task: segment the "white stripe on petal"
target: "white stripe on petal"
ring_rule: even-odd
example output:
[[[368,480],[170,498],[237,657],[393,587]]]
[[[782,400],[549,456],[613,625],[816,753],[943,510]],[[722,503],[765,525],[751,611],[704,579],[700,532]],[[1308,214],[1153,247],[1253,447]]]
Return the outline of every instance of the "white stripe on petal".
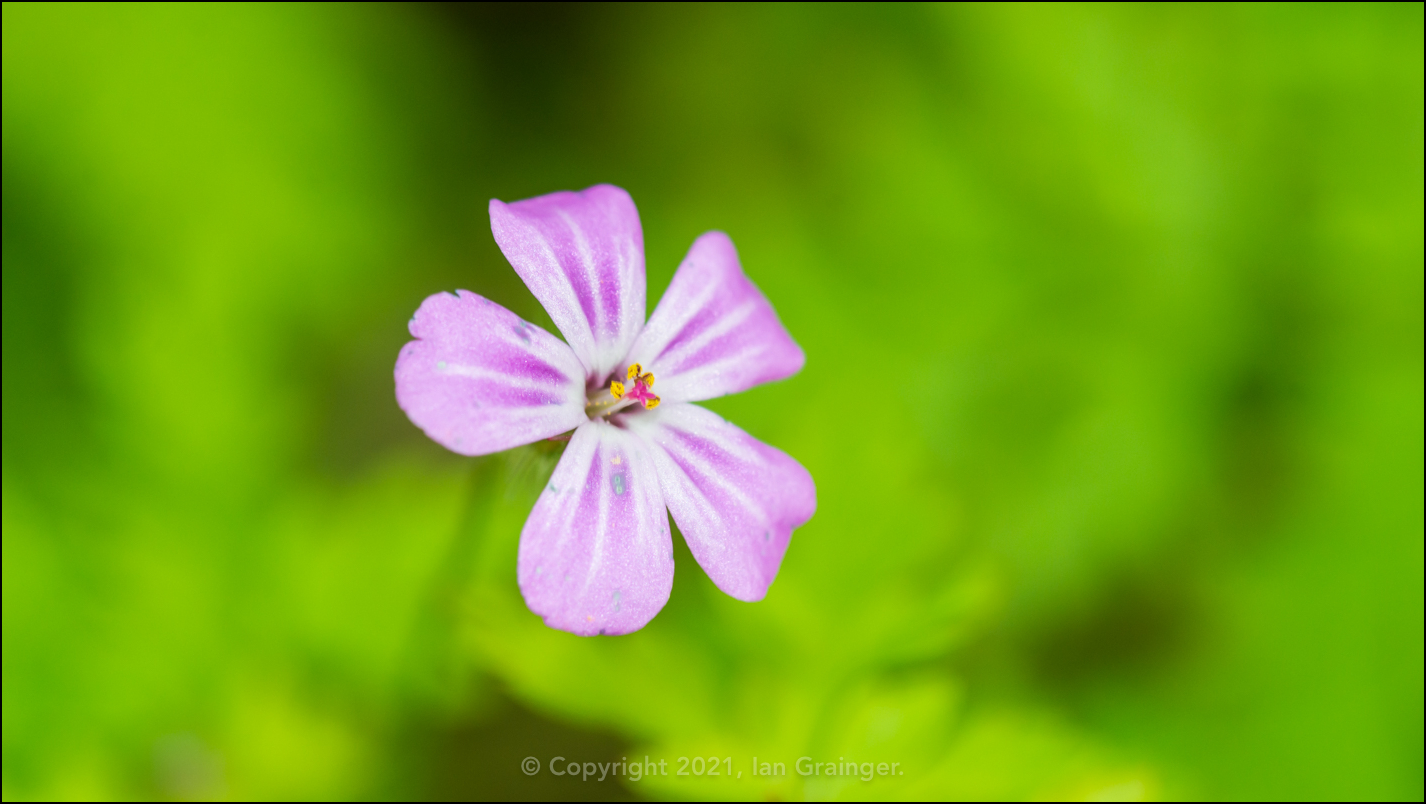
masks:
[[[742,600],[761,600],[776,575],[793,530],[808,520],[816,509],[816,491],[810,475],[791,456],[758,441],[710,411],[691,404],[673,403],[623,417],[619,420],[650,445],[657,466],[664,499],[697,560],[721,590]]]
[[[639,629],[662,608],[671,589],[673,570],[669,529],[656,464],[647,445],[633,434],[601,420],[579,426],[521,533],[518,576],[527,604],[551,626],[583,635],[625,633]]]
[[[722,232],[709,232],[695,241],[650,320],[631,348],[627,362],[638,362],[658,377],[658,393],[665,402],[702,400],[740,391],[758,384],[778,380],[796,373],[804,363],[803,353],[784,328],[764,296],[743,273],[733,244]]]
[[[615,368],[643,327],[646,296],[641,226],[633,202],[622,189],[600,184],[578,193],[560,192],[508,204],[495,200],[490,205],[492,231],[503,253],[548,313],[586,369],[586,379],[603,379]],[[617,288],[617,304],[606,306],[611,289]],[[582,304],[578,286],[588,289],[588,305]]]

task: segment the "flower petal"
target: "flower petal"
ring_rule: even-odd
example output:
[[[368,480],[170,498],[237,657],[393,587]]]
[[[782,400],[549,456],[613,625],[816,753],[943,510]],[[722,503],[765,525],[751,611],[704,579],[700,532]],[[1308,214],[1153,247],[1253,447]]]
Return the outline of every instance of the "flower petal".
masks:
[[[491,229],[504,255],[548,313],[586,369],[589,380],[601,383],[616,369],[645,321],[646,285],[642,230],[637,210],[627,192],[611,185],[597,185],[581,192],[560,192],[508,204],[493,199],[490,203]]]
[[[668,600],[673,580],[672,544],[666,511],[649,446],[635,436],[604,421],[589,421],[577,429],[521,532],[518,563],[519,584],[528,606],[550,626],[581,635],[622,634],[638,630],[657,614]]]
[[[634,344],[627,362],[638,362],[657,379],[656,393],[665,401],[696,401],[725,395],[793,375],[804,366],[804,354],[779,321],[771,305],[741,269],[736,250],[726,234],[712,230],[698,238],[683,261],[650,320]]]
[[[462,290],[455,295],[440,292],[427,298],[410,321],[409,330],[416,339],[403,346],[395,366],[396,395],[400,407],[429,437],[451,450],[466,455],[486,454],[536,441],[572,429],[588,419],[584,413],[585,389],[582,367],[568,347],[552,335],[477,294]]]
[[[776,575],[794,529],[805,523],[816,510],[816,490],[811,476],[796,460],[774,448],[764,444],[709,410],[690,404],[672,404],[622,417],[621,422],[651,445],[664,499],[698,562],[722,591],[740,600],[761,600]]]

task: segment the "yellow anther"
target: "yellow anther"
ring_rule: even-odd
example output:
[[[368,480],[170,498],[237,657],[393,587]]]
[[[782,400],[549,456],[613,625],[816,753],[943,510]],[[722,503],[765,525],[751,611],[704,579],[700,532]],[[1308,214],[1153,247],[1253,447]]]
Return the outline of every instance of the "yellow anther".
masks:
[[[629,366],[627,370],[627,379],[632,380],[638,377],[642,372],[642,368],[640,364],[636,363]]]
[[[660,403],[660,398],[656,396],[643,400],[643,406],[647,409],[655,409]]]
[[[612,381],[611,380],[610,391],[612,395],[616,400],[622,398],[625,392],[625,388],[624,384],[616,380]]]
[[[655,378],[653,374],[650,372],[641,375],[639,379],[644,383],[645,387],[651,388],[653,386]]]

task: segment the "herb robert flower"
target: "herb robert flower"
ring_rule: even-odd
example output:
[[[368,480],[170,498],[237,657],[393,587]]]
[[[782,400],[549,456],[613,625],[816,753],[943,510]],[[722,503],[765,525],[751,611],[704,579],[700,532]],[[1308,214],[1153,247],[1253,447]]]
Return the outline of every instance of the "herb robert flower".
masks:
[[[395,367],[396,399],[413,422],[439,444],[464,455],[488,454],[573,431],[567,447],[521,532],[517,574],[526,603],[547,625],[582,635],[630,633],[648,623],[667,602],[675,573],[667,507],[698,562],[722,591],[742,601],[760,600],[776,576],[793,530],[811,518],[816,506],[814,480],[799,463],[695,403],[791,376],[802,368],[805,357],[762,294],[743,273],[733,243],[723,232],[711,231],[697,238],[647,324],[643,232],[634,202],[623,189],[601,184],[578,193],[560,192],[509,204],[490,201],[492,232],[502,251],[564,336],[564,342],[479,295],[464,290],[427,297],[409,323],[414,340],[403,347]]]

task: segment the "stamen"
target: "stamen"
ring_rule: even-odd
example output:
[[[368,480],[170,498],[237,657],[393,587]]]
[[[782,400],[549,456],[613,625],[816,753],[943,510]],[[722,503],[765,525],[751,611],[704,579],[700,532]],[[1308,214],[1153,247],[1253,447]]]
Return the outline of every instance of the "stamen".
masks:
[[[601,392],[586,402],[586,414],[591,418],[606,418],[637,402],[645,409],[657,408],[661,399],[650,390],[655,378],[652,372],[644,372],[640,364],[636,363],[629,366],[626,371],[627,383],[611,379],[607,392]]]

